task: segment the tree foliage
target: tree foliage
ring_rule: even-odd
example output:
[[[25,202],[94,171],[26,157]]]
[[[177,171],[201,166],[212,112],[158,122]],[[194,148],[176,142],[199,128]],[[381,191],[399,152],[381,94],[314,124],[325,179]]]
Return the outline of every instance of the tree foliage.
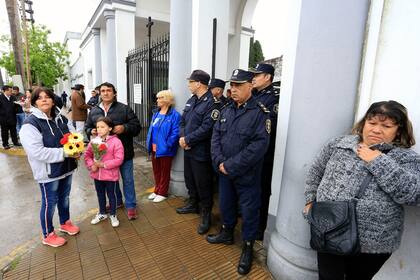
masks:
[[[259,41],[257,40],[254,41],[254,38],[252,37],[250,42],[249,59],[249,67],[255,67],[255,65],[265,60],[263,53],[261,45]]]
[[[65,45],[57,42],[49,42],[48,37],[50,31],[45,26],[39,25],[34,25],[33,28],[28,30],[29,53],[32,81],[38,84],[43,84],[44,86],[51,87],[57,83],[59,78],[66,80],[67,78],[65,71],[66,67],[69,63],[68,59],[69,57],[69,53],[66,48]],[[13,51],[3,52],[0,57],[0,67],[4,67],[10,75],[15,75],[16,71]],[[0,40],[4,42],[10,42],[10,37],[6,36],[2,36]],[[27,47],[24,44],[24,49]]]

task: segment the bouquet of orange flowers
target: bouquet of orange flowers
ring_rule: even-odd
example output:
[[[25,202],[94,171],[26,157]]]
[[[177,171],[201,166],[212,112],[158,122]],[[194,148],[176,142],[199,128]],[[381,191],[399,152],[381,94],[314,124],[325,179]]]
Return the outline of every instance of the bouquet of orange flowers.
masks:
[[[95,138],[91,140],[91,144],[94,157],[95,162],[96,161],[100,161],[101,160],[103,155],[105,154],[107,150],[107,146],[105,142],[103,141],[101,137],[95,137]]]
[[[83,139],[84,139],[82,134],[76,133],[67,133],[65,134],[64,134],[60,141],[60,144],[63,145],[64,151],[65,154],[69,156],[75,156],[75,155],[83,153],[84,149],[85,149]]]

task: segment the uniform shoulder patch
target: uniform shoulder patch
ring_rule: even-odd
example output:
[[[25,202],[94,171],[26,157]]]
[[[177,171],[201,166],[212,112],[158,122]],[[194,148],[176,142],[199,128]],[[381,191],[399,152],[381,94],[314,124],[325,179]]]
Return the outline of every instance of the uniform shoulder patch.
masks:
[[[265,123],[265,127],[268,134],[272,133],[271,132],[271,121],[270,119],[266,119]]]
[[[267,108],[266,108],[264,104],[260,102],[258,102],[258,104],[261,109],[264,113],[270,113],[270,110]]]
[[[274,103],[273,109],[274,113],[278,114],[276,113],[278,113],[279,105],[277,102],[275,105]]]
[[[220,111],[216,109],[214,109],[211,113],[211,118],[216,121],[220,118]]]

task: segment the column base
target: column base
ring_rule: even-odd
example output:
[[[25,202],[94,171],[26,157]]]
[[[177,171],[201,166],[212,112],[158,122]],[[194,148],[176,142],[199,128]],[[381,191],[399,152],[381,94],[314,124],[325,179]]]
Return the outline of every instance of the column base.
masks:
[[[188,193],[185,184],[183,171],[181,171],[171,170],[171,177],[169,185],[169,193],[174,194],[172,195],[187,197]]]
[[[279,231],[274,231],[270,237],[267,260],[267,266],[275,279],[290,280],[317,280],[318,276],[316,258],[316,252],[310,249],[301,247],[292,243],[280,235]]]

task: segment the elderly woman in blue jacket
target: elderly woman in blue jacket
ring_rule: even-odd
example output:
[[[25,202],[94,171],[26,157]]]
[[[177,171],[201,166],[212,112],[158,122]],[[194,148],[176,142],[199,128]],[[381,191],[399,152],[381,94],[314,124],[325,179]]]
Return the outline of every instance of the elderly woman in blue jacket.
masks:
[[[149,155],[152,157],[152,163],[155,182],[155,188],[153,193],[149,195],[148,199],[154,202],[160,202],[166,199],[168,195],[171,165],[173,157],[176,155],[179,137],[180,114],[173,108],[174,102],[174,97],[171,91],[167,90],[158,92],[157,97],[157,102],[158,110],[154,112],[147,136],[147,147]]]
[[[39,184],[41,192],[41,203],[40,218],[43,235],[42,243],[54,247],[58,247],[64,245],[67,241],[62,237],[56,235],[53,226],[53,216],[57,205],[60,225],[59,231],[64,232],[70,235],[76,235],[79,231],[79,227],[75,226],[70,219],[69,202],[69,197],[71,189],[72,175],[77,166],[76,159],[67,157],[60,142],[63,135],[69,132],[68,120],[60,114],[60,110],[56,107],[54,99],[55,95],[47,88],[40,87],[35,89],[31,98],[32,114],[26,118],[20,131],[20,139],[28,158],[28,160],[33,172],[34,178]]]
[[[399,247],[403,230],[404,210],[403,205],[420,205],[420,156],[410,148],[415,145],[412,126],[405,107],[394,101],[383,101],[372,104],[361,121],[356,124],[353,130],[353,135],[348,135],[335,138],[329,141],[322,149],[309,170],[305,189],[306,205],[303,213],[308,213],[314,201],[347,201],[354,198],[368,172],[373,177],[357,203],[356,210],[360,249],[361,253],[351,256],[343,256],[318,252],[318,267],[320,280],[339,279],[351,279],[364,280],[371,279],[395,250]]]

